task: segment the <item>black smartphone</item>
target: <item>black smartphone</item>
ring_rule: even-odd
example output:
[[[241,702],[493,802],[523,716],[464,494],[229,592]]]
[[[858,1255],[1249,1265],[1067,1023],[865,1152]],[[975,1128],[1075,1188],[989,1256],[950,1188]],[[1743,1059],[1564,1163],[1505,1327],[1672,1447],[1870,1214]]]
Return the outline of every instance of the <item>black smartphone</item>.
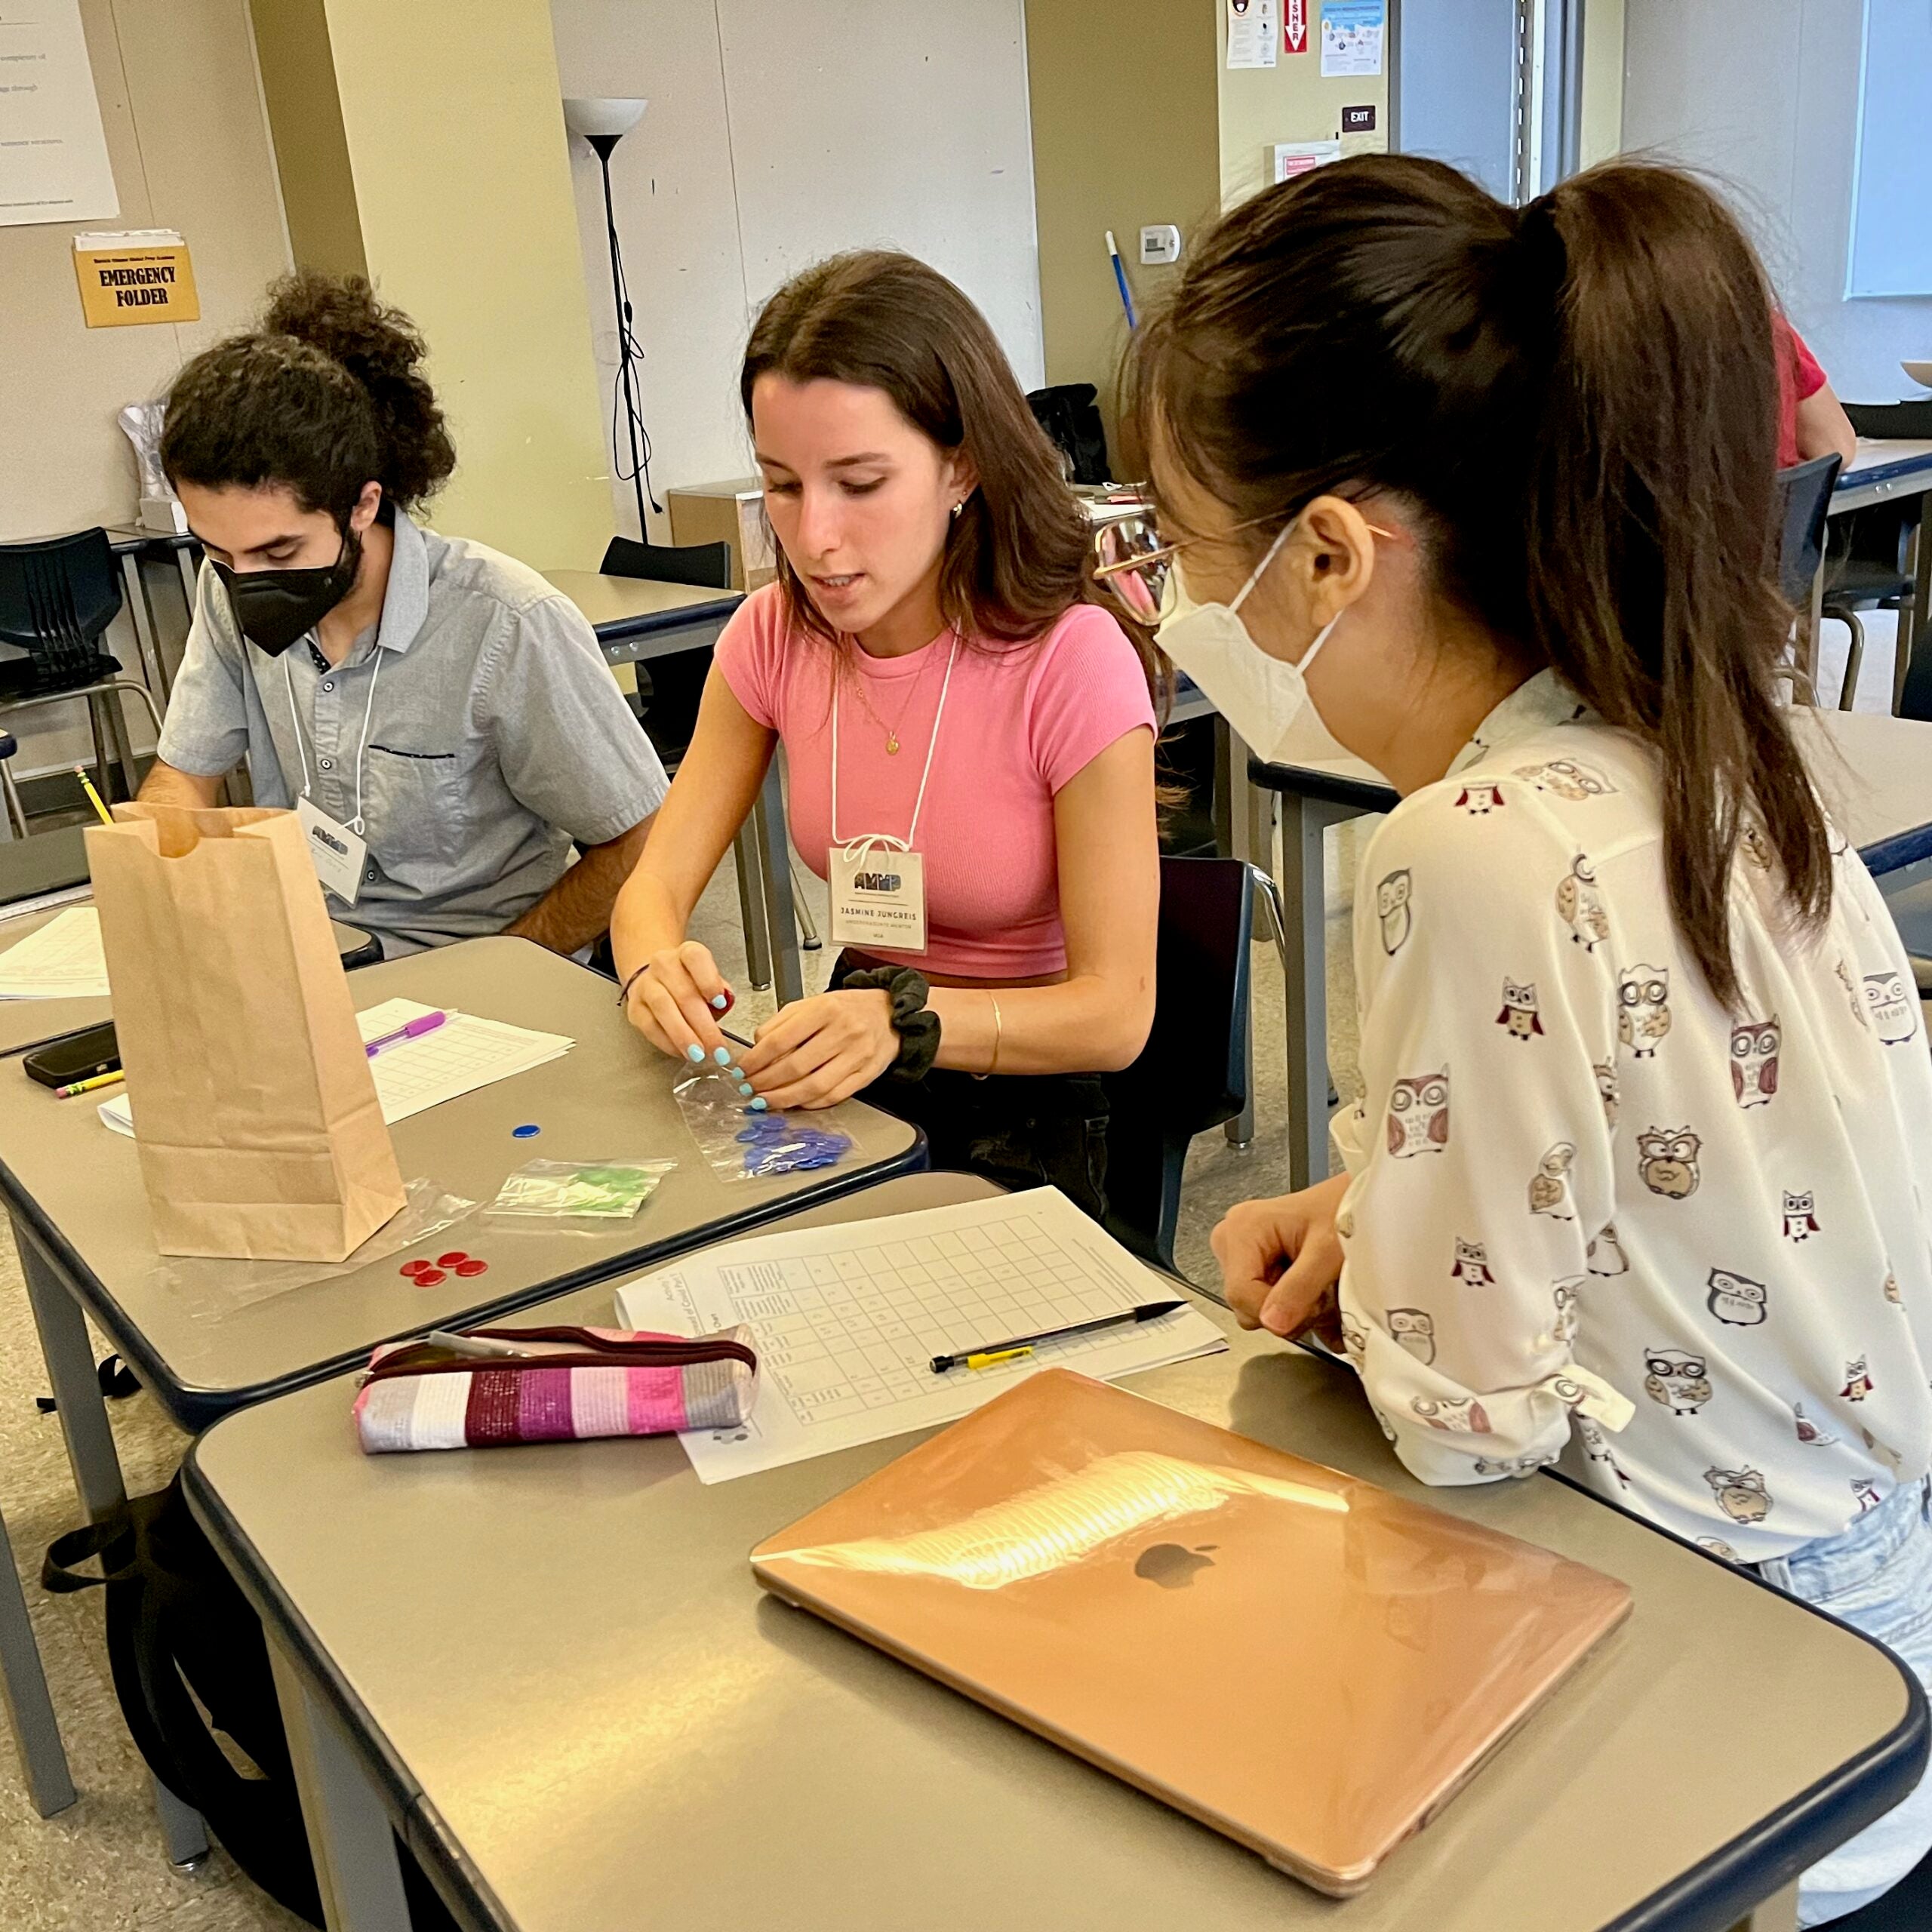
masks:
[[[24,1055],[23,1064],[29,1078],[49,1088],[57,1088],[121,1069],[115,1028],[109,1023],[61,1036]]]

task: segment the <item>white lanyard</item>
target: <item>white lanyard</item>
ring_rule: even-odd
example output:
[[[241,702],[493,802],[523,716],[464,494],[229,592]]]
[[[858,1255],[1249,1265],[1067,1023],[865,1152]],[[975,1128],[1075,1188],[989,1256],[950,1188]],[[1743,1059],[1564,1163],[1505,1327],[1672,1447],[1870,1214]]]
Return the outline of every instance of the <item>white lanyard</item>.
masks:
[[[832,841],[855,856],[865,849],[882,845],[909,852],[916,843],[916,834],[960,641],[955,629],[936,713],[928,752],[906,838],[902,840],[881,832],[862,834],[848,847],[838,829],[839,715],[838,678],[835,675],[832,700],[831,792]]]
[[[347,828],[361,836],[365,829],[363,811],[363,774],[364,758],[369,734],[382,654],[377,646],[357,757],[355,771],[355,814]],[[311,797],[312,786],[303,731],[295,699],[285,652],[282,658],[285,685],[303,774],[303,798]]]

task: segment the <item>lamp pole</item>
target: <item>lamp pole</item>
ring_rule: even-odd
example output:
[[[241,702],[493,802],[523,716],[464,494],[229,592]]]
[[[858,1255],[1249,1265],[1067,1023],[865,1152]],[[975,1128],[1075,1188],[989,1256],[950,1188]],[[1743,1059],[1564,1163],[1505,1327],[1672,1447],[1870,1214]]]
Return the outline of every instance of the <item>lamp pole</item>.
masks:
[[[614,309],[617,318],[620,377],[638,516],[639,541],[649,541],[649,528],[646,520],[642,458],[638,441],[640,412],[632,371],[632,312],[623,285],[610,172],[610,157],[622,134],[588,134],[585,138],[599,158]]]

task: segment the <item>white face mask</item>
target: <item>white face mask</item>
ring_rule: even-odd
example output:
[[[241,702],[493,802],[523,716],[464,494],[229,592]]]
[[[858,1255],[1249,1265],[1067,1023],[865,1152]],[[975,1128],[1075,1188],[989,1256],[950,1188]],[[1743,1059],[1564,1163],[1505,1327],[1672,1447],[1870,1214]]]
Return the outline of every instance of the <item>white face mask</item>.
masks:
[[[1252,752],[1265,762],[1279,763],[1342,750],[1324,728],[1315,733],[1295,729],[1304,713],[1318,727],[1320,713],[1309,697],[1305,675],[1340,620],[1340,612],[1323,626],[1297,663],[1291,663],[1265,654],[1254,641],[1238,615],[1240,608],[1296,528],[1292,521],[1281,531],[1231,604],[1195,605],[1187,593],[1179,557],[1171,567],[1172,610],[1161,618],[1155,634],[1162,651],[1196,684]]]

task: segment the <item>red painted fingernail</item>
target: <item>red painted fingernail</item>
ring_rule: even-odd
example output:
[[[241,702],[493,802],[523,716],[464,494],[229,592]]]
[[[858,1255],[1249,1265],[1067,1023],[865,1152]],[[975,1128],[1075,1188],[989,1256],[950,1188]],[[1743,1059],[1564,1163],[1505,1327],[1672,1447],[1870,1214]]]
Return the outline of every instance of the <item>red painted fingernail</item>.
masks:
[[[469,1258],[465,1252],[461,1251],[453,1251],[438,1257],[435,1266],[446,1269],[453,1268]]]
[[[419,1269],[414,1278],[419,1287],[427,1287],[442,1283],[447,1278],[445,1271],[432,1265]]]
[[[454,1264],[453,1272],[460,1277],[469,1278],[478,1275],[488,1271],[488,1263],[484,1260],[472,1257],[465,1259]]]

